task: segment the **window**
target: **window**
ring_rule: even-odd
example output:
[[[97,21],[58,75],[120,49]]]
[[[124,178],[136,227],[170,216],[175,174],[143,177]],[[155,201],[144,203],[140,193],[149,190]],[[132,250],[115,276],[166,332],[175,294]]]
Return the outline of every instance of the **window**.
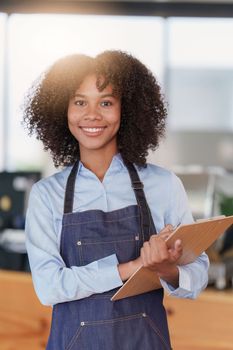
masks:
[[[169,32],[169,64],[169,82],[168,89],[170,125],[172,130],[199,130],[226,131],[233,130],[233,46],[232,42],[233,34],[233,19],[183,18],[171,18],[168,20]]]
[[[5,151],[5,145],[4,124],[4,113],[3,115],[4,108],[5,96],[3,87],[4,81],[5,56],[4,57],[5,52],[4,47],[5,49],[5,28],[7,15],[0,13],[0,102],[1,100],[0,107],[0,151],[1,149],[0,156],[0,168],[4,167],[3,166]]]

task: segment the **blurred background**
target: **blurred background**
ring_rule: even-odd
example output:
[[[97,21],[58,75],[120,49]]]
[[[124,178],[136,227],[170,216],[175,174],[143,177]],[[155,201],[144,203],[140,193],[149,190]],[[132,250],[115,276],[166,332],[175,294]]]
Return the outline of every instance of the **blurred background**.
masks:
[[[78,52],[93,55],[108,49],[119,49],[131,53],[147,65],[157,77],[168,104],[168,116],[167,133],[158,150],[149,154],[148,161],[172,169],[181,178],[187,191],[194,218],[200,219],[221,215],[233,215],[233,0],[215,1],[208,0],[178,1],[107,1],[23,0],[1,0],[0,5],[0,272],[1,286],[0,331],[0,350],[13,349],[41,349],[45,347],[51,309],[40,307],[31,287],[30,270],[25,249],[24,223],[28,197],[32,183],[57,171],[53,166],[49,154],[45,153],[41,144],[34,138],[29,138],[22,125],[22,103],[27,90],[35,79],[59,57]],[[187,301],[168,301],[167,306],[174,349],[233,349],[233,339],[230,330],[233,326],[233,225],[221,237],[208,251],[211,262],[209,274],[209,287],[195,307]],[[207,307],[206,318],[201,326],[200,317],[203,307]],[[182,327],[187,326],[187,322],[197,322],[189,325],[189,331],[185,337]],[[188,317],[183,325],[184,314]],[[32,317],[35,322],[30,326]]]

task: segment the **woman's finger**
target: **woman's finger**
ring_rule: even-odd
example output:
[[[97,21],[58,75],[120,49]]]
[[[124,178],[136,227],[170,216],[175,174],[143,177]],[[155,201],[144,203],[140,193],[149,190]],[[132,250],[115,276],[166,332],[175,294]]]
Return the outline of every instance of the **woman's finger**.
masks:
[[[174,248],[169,249],[169,253],[171,261],[175,262],[177,260],[181,257],[183,249],[181,240],[180,239],[175,241]]]

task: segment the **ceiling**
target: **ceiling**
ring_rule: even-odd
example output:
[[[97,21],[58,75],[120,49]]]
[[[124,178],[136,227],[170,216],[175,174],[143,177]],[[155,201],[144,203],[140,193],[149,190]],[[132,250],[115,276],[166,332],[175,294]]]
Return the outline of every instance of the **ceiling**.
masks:
[[[144,16],[162,16],[166,17],[171,16],[214,17],[233,17],[233,0],[159,0],[114,0],[45,0],[0,0],[0,12],[4,12],[9,14],[14,13],[59,13],[96,14]]]

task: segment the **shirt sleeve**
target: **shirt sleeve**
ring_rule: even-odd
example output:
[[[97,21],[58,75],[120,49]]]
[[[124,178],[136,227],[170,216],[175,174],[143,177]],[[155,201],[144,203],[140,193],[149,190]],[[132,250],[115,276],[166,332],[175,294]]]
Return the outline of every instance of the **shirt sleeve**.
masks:
[[[30,195],[26,219],[26,244],[34,287],[38,297],[43,305],[50,305],[75,300],[87,297],[95,293],[102,293],[120,286],[123,284],[117,268],[118,262],[117,258],[115,254],[93,262],[85,266],[73,266],[67,268],[59,252],[59,247],[52,210],[48,198],[38,189],[37,185],[34,185]]]
[[[160,279],[162,285],[165,290],[171,295],[182,298],[189,298],[193,299],[197,297],[203,289],[207,286],[208,280],[208,276],[209,260],[207,254],[203,253],[192,263],[181,266],[178,266],[179,272],[179,287],[176,289],[174,288],[165,281]],[[170,208],[166,219],[166,223],[170,223],[175,226],[179,224],[187,224],[193,222],[191,211],[189,207],[188,200],[187,196],[182,183],[178,177],[172,174],[171,189]]]
[[[165,281],[161,279],[160,280],[163,287],[169,294],[176,297],[185,298],[195,299],[200,293],[207,285],[208,281],[208,277],[207,273],[209,265],[209,260],[207,254],[203,253],[192,263],[182,266],[178,266],[179,272],[179,287],[176,289],[174,288]]]

